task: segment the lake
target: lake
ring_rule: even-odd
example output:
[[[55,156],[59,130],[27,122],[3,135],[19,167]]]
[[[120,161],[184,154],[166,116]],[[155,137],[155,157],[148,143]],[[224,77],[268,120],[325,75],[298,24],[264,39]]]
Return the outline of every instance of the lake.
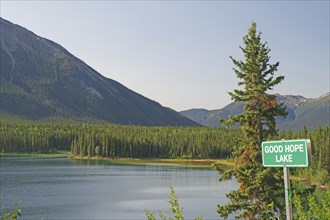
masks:
[[[133,165],[114,164],[108,161],[95,161],[75,160],[67,158],[49,159],[23,158],[2,157],[0,163],[0,173],[1,185],[0,192],[1,206],[13,207],[13,199],[22,200],[21,206],[23,210],[23,219],[95,219],[145,219],[144,210],[155,211],[158,215],[158,210],[162,210],[168,215],[170,214],[168,202],[169,198],[170,186],[174,187],[175,192],[179,197],[179,203],[184,209],[184,215],[188,220],[201,215],[206,219],[219,219],[216,209],[216,205],[226,203],[225,193],[238,187],[236,181],[218,182],[218,172],[209,168],[201,168],[178,165],[168,165],[155,164]]]

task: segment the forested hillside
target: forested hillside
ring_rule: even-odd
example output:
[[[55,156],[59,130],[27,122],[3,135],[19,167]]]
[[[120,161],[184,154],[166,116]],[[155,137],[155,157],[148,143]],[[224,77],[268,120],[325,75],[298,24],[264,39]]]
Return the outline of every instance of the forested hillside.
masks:
[[[0,116],[5,115],[34,120],[43,120],[51,118],[58,118],[79,121],[107,122],[119,124],[134,125],[171,126],[189,126],[197,124],[171,109],[162,106],[158,103],[143,96],[133,91],[116,81],[103,76],[78,58],[73,55],[60,45],[47,39],[38,36],[22,27],[0,18],[0,31],[1,35],[0,50],[1,59],[0,80]]]

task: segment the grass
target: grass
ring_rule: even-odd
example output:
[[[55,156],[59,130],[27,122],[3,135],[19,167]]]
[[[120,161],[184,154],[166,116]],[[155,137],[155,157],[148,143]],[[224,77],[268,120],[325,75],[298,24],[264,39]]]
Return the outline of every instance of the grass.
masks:
[[[49,158],[67,158],[71,155],[69,151],[60,151],[53,153],[49,153],[45,154],[45,153],[40,154],[32,153],[6,153],[0,152],[0,157],[17,157],[34,158],[46,159]]]
[[[155,164],[161,165],[162,164],[174,164],[187,166],[202,167],[210,167],[214,163],[224,166],[229,167],[234,167],[235,163],[232,161],[224,159],[166,159],[162,159],[154,158],[148,159],[126,158],[114,158],[92,157],[88,157],[72,156],[69,151],[59,151],[54,153],[41,154],[31,153],[6,153],[0,152],[0,157],[14,157],[37,158],[45,158],[43,159],[52,158],[66,158],[71,157],[72,159],[89,160],[102,160],[107,161],[118,164],[136,165]]]
[[[93,160],[103,160],[111,162],[118,164],[142,165],[151,164],[165,165],[172,164],[188,166],[201,167],[210,167],[212,163],[217,163],[217,164],[229,167],[232,167],[236,165],[232,162],[228,160],[221,159],[217,160],[211,159],[159,159],[155,158],[147,159],[123,158],[119,158],[113,159],[113,158],[91,157],[82,157],[76,156],[71,158],[74,158],[72,159]]]

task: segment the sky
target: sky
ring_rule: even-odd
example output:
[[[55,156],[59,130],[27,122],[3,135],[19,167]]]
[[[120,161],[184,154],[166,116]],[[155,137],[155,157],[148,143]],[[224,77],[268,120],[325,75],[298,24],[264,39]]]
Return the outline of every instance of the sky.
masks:
[[[239,46],[243,46],[243,39],[253,21],[257,23],[257,28],[261,33],[262,42],[267,42],[270,49],[270,64],[281,62],[275,76],[284,75],[285,80],[268,93],[279,93],[283,95],[301,95],[307,98],[316,98],[330,91],[329,56],[330,52],[329,21],[330,1],[211,1],[90,1],[16,1],[0,0],[1,17],[26,28],[38,35],[60,44],[70,52],[106,77],[117,81],[134,91],[159,103],[164,106],[180,111],[194,108],[221,109],[232,101],[227,93],[240,88],[229,56],[241,60],[245,60]]]

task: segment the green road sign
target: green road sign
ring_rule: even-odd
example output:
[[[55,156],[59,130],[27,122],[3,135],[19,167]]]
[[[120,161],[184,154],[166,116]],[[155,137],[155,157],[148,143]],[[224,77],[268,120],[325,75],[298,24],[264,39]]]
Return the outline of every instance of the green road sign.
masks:
[[[311,143],[309,139],[298,139],[294,140],[269,141],[262,142],[262,154],[263,166],[268,167],[306,167],[311,165]]]

